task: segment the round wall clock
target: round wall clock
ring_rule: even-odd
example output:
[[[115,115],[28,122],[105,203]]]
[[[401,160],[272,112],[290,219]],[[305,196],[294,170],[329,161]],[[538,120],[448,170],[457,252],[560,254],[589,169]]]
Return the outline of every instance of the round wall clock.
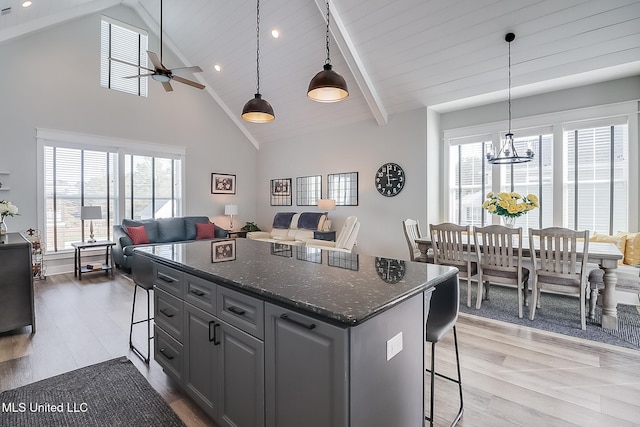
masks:
[[[401,166],[395,163],[386,163],[380,167],[376,173],[375,180],[375,185],[378,192],[385,197],[393,197],[400,193],[404,186],[406,181],[405,174]]]
[[[375,257],[375,266],[378,276],[384,281],[391,284],[397,283],[404,278],[406,267],[406,262],[403,260]]]

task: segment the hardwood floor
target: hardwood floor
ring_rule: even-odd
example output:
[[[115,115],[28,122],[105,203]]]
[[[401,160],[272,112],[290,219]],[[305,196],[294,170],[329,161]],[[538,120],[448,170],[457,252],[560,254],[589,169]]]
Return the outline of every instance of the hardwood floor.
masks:
[[[596,343],[461,314],[458,324],[458,335],[461,355],[465,410],[460,426],[640,426],[640,352]],[[81,282],[68,273],[35,282],[37,334],[30,335],[30,327],[0,335],[0,392],[55,375],[123,355],[127,355],[188,426],[216,426],[179,388],[172,384],[154,361],[148,367],[128,349],[128,335],[133,285],[126,277],[118,274],[112,280],[101,274],[86,275]],[[436,386],[436,425],[447,425],[456,412],[458,401],[456,385],[438,378]],[[453,354],[452,338],[450,334],[437,347],[436,369],[455,377],[455,360]],[[138,327],[137,342],[144,346],[144,327]],[[138,292],[140,308],[145,308],[145,292]]]

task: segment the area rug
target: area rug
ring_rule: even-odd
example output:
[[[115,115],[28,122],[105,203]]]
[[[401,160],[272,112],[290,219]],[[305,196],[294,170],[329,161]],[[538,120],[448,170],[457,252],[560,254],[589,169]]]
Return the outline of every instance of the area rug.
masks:
[[[133,364],[125,357],[121,357],[66,373],[11,390],[0,393],[0,426],[24,427],[39,426],[110,426],[161,426],[176,427],[185,425],[162,397],[157,393]]]
[[[618,330],[610,330],[601,328],[601,308],[597,306],[594,320],[587,319],[587,329],[583,331],[580,325],[580,315],[579,300],[575,297],[564,295],[543,293],[541,297],[541,308],[536,309],[535,320],[529,320],[529,307],[523,307],[523,319],[518,318],[517,293],[516,289],[502,286],[492,285],[490,289],[490,299],[483,301],[480,309],[476,310],[475,306],[477,285],[472,282],[472,308],[466,307],[467,286],[466,281],[460,280],[460,308],[461,312],[552,332],[633,349],[640,350],[640,314],[635,306],[618,305]]]

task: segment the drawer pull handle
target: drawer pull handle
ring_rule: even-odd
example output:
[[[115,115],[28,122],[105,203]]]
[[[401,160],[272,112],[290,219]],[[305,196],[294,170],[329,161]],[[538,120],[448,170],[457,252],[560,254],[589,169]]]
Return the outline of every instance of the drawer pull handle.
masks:
[[[219,329],[220,324],[210,320],[209,325],[209,342],[213,342],[214,345],[219,345],[220,343],[218,335],[217,337],[218,331],[218,327]]]
[[[292,323],[307,329],[312,330],[316,328],[316,324],[313,323],[309,324],[290,318],[287,314],[282,314],[280,317],[281,319]]]
[[[173,360],[174,358],[174,357],[169,355],[165,353],[165,348],[161,348],[160,351],[160,352],[165,358],[169,360]]]
[[[158,278],[163,281],[168,283],[172,283],[176,280],[173,278],[162,273],[158,273]]]
[[[166,309],[163,309],[159,310],[161,314],[162,314],[168,318],[170,318],[174,317],[174,315],[173,313],[169,313]]]
[[[197,289],[192,289],[191,288],[190,293],[195,294],[195,295],[200,297],[205,295],[205,293]]]
[[[242,316],[246,314],[246,311],[238,308],[234,306],[230,306],[229,308],[228,306],[228,311],[229,311],[237,315]]]

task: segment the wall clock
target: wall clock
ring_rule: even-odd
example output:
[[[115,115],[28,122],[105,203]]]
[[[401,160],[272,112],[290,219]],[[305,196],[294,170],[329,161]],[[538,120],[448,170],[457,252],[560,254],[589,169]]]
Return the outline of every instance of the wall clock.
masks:
[[[391,284],[398,283],[404,278],[406,267],[406,262],[402,260],[376,257],[375,260],[375,266],[378,276],[384,281]]]
[[[406,181],[406,177],[402,167],[395,163],[385,163],[377,170],[375,178],[375,185],[378,192],[385,197],[393,197],[400,193],[404,186]]]

